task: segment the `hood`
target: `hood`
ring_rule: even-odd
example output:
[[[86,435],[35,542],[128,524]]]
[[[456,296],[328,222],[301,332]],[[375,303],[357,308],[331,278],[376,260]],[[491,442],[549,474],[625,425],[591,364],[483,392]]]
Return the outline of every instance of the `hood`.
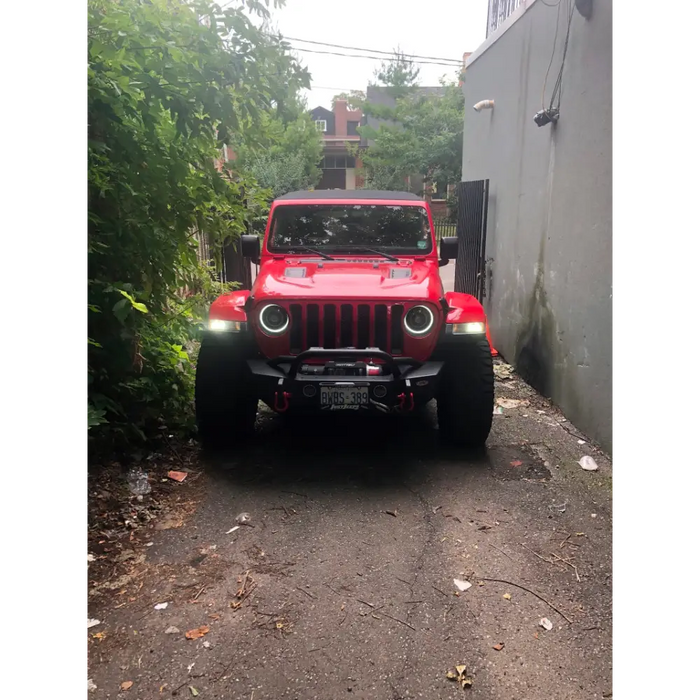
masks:
[[[263,262],[251,292],[255,298],[336,299],[392,299],[435,300],[444,295],[437,260],[425,260],[405,259],[395,262],[378,258],[365,258],[355,257],[336,261],[293,258],[268,260]]]

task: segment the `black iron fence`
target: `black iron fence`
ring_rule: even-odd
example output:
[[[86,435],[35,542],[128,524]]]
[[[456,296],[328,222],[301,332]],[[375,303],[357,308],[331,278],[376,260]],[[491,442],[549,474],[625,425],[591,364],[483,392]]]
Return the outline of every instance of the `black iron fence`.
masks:
[[[442,219],[434,219],[433,221],[436,238],[438,242],[444,237],[453,237],[457,235],[457,227],[456,223],[446,218]]]

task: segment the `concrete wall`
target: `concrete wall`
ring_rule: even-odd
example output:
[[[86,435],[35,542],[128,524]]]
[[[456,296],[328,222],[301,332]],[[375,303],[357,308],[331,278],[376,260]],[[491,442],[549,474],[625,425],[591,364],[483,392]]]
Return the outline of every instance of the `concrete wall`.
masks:
[[[552,54],[559,9],[528,0],[468,59],[463,88],[466,96],[463,180],[491,179],[486,258],[492,258],[490,287],[485,303],[495,347],[540,391],[560,406],[571,422],[611,451],[612,438],[612,0],[594,0],[592,16],[587,21],[574,9],[564,70],[560,120],[556,125],[536,126],[532,118],[542,107],[544,82]],[[558,41],[545,89],[545,101],[548,105],[561,63],[568,19],[567,3],[560,2]],[[477,113],[470,106],[483,99],[495,100],[495,108]]]

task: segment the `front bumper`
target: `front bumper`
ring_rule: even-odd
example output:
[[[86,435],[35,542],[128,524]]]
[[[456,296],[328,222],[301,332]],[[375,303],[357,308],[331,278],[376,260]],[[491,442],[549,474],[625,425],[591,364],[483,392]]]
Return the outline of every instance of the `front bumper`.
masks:
[[[367,389],[369,403],[358,406],[343,406],[343,410],[372,411],[387,413],[407,413],[431,400],[435,395],[443,365],[441,361],[418,362],[410,358],[395,357],[378,349],[335,349],[313,348],[297,355],[277,358],[273,360],[256,359],[247,361],[254,392],[274,410],[278,412],[294,411],[337,410],[342,407],[321,404],[321,389],[327,387]],[[301,372],[302,365],[314,360],[337,361],[356,361],[370,359],[381,360],[388,373],[374,376],[307,374]]]

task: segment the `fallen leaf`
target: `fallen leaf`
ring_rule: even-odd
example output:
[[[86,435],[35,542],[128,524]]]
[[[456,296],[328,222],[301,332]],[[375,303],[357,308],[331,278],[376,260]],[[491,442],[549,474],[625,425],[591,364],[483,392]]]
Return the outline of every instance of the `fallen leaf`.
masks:
[[[165,631],[166,634],[178,634],[181,632],[180,631],[177,627],[173,626],[169,626]]]
[[[464,676],[466,677],[461,678],[460,681],[462,688],[471,687],[473,684],[473,679],[470,677]]]
[[[466,665],[458,665],[455,667],[457,672],[460,676],[463,675],[466,670]]]
[[[503,598],[507,600],[511,600],[512,597],[510,593],[505,593],[503,596]]]
[[[551,631],[553,627],[553,623],[547,618],[542,618],[539,623],[541,627],[548,631]]]
[[[102,640],[107,636],[106,632],[105,633],[104,631],[93,634],[92,637],[101,641]]]
[[[504,648],[505,644],[503,643],[499,643],[495,645],[494,644],[493,649],[497,651],[501,651]]]
[[[384,513],[390,515],[394,517],[397,517],[397,513],[398,512],[394,511],[385,510]]]
[[[162,694],[164,690],[168,685],[166,682],[165,684],[161,685],[158,692]]]
[[[186,479],[188,475],[186,472],[176,471],[169,471],[167,475],[169,478],[178,482],[182,482]]]
[[[539,638],[539,633],[537,632],[535,632],[533,636],[537,641]]]
[[[578,532],[574,534],[578,537],[585,536],[585,533],[583,532]]]
[[[185,634],[186,638],[192,640],[197,639],[202,637],[209,632],[209,626],[203,625],[198,628],[190,630]]]
[[[456,579],[453,579],[455,585],[459,590],[459,591],[463,592],[467,590],[473,586],[470,582],[458,579],[454,578]]]
[[[122,691],[128,691],[133,685],[133,681],[125,681],[121,683],[120,687]]]
[[[193,697],[194,696],[198,696],[199,694],[199,693],[195,687],[191,686],[189,686],[189,689]]]
[[[211,619],[215,621],[218,621],[220,618],[220,614],[216,613],[214,613],[207,616]]]
[[[518,467],[522,466],[523,462],[519,460],[515,460],[510,462],[510,466],[513,467]]]
[[[452,671],[448,671],[446,674],[446,676],[449,680],[456,681],[458,678],[457,674]]]

